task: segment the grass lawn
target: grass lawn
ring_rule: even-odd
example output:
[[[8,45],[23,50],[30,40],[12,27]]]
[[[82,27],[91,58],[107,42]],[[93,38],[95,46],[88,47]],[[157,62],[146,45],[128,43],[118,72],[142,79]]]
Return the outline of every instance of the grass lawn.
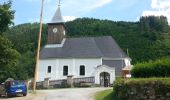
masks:
[[[113,89],[109,89],[107,90],[101,91],[96,93],[95,98],[95,100],[119,100],[115,95],[113,91]]]

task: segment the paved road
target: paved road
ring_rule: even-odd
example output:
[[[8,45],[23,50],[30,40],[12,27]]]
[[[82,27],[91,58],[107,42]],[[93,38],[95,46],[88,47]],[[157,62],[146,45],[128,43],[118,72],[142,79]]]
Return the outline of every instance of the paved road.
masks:
[[[108,89],[112,89],[110,88],[105,88],[99,87],[101,88],[78,88],[64,89],[48,90],[41,90],[36,92],[38,93],[34,94],[29,94],[28,96],[24,97],[17,97],[13,98],[5,99],[0,98],[0,99],[5,100],[93,100],[94,96],[94,95],[96,92]]]

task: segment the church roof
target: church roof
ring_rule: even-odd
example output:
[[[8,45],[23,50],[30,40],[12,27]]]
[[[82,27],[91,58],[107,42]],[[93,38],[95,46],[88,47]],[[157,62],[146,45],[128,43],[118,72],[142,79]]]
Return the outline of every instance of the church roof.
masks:
[[[53,17],[50,23],[64,23],[64,21],[61,13],[60,6],[58,6],[58,8]]]
[[[122,58],[127,57],[127,56],[118,45],[114,39],[110,36],[103,36],[101,37],[91,37],[73,38],[67,38],[63,46],[61,47],[49,48],[45,47],[41,50],[40,55],[40,59],[57,58],[95,58],[99,57],[118,58]]]
[[[102,60],[102,64],[105,65],[112,67],[115,67],[116,72],[115,70],[116,77],[117,76],[121,76],[122,72],[121,74],[122,70],[122,68],[126,67],[125,66],[125,62],[122,60]]]

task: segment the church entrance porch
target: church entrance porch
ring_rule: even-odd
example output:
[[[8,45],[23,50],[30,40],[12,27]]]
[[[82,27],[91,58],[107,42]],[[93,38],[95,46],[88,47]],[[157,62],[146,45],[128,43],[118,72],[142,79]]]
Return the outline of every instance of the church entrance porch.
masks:
[[[107,72],[104,72],[100,73],[100,86],[102,86],[106,87],[110,86],[110,74]]]
[[[100,65],[96,67],[95,70],[95,84],[99,84],[98,85],[106,87],[111,86],[111,84],[113,84],[114,79],[115,81],[115,67],[111,67],[106,65]]]

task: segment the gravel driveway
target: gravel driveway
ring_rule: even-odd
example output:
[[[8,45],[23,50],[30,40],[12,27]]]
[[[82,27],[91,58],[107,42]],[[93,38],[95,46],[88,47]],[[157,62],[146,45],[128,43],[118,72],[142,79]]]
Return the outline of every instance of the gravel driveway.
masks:
[[[5,99],[1,98],[0,99],[5,100],[93,100],[94,96],[94,95],[96,92],[108,89],[112,89],[111,88],[107,88],[102,87],[98,88],[78,88],[64,89],[48,90],[40,90],[36,92],[38,93],[34,94],[29,94],[28,96],[24,97],[18,97]]]

